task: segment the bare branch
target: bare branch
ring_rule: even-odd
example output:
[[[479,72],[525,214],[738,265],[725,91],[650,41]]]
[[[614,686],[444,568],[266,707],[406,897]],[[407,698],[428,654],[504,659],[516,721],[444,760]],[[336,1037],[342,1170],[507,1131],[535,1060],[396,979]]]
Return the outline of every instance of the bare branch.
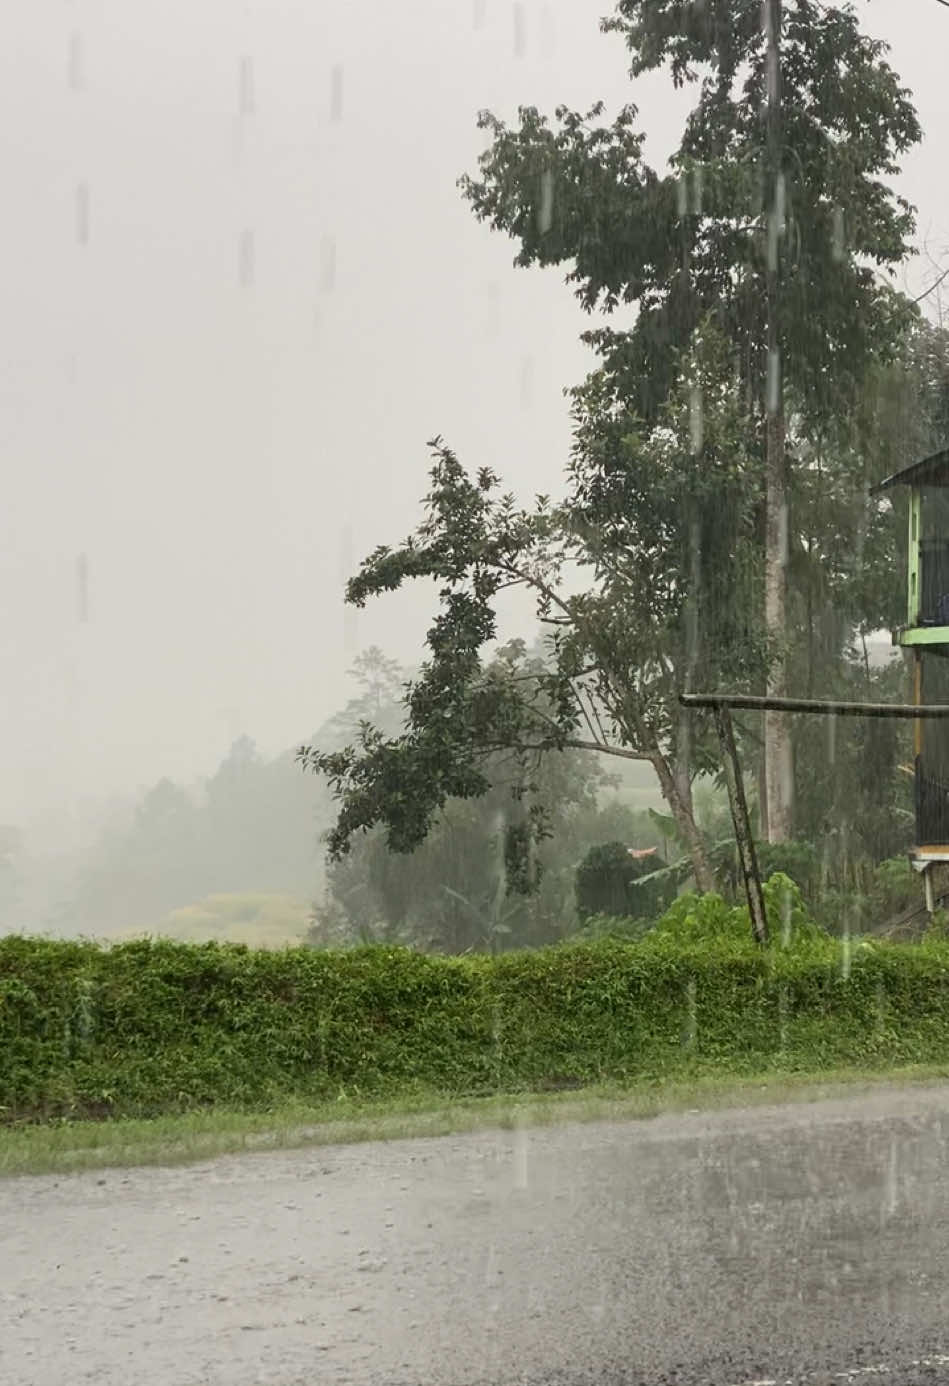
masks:
[[[550,751],[562,748],[589,751],[639,762],[651,762],[651,757],[646,753],[595,741],[573,738],[568,738],[561,742],[559,746],[543,743],[520,743],[517,750]]]
[[[574,685],[572,680],[571,684],[578,705],[592,737],[595,742],[597,739],[597,733],[579,690]]]
[[[595,741],[588,741],[572,738],[563,743],[567,747],[573,749],[587,750],[615,756],[634,761],[651,761],[651,757],[645,752],[634,751],[628,748],[615,746]]]
[[[591,708],[597,724],[600,739],[605,741],[606,737],[597,707],[592,697],[591,696],[590,701]]]
[[[949,275],[949,267],[941,272],[936,280],[922,293],[912,299],[912,303],[918,303],[924,300],[940,286]],[[949,0],[940,0],[940,3],[945,3],[949,8]]]

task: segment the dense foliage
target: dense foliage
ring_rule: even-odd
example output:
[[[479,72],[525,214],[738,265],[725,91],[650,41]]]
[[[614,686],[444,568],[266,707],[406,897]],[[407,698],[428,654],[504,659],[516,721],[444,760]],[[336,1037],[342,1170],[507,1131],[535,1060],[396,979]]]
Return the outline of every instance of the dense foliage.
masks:
[[[519,266],[563,266],[584,308],[608,319],[584,337],[599,357],[595,371],[571,391],[574,437],[563,501],[519,506],[490,467],[470,471],[436,438],[425,520],[401,545],[368,556],[346,594],[356,606],[417,578],[436,581],[441,605],[428,637],[428,658],[407,693],[405,722],[398,735],[366,725],[346,748],[302,747],[303,762],[327,777],[339,801],[331,853],[344,857],[356,833],[379,828],[396,852],[418,847],[448,802],[489,792],[488,758],[504,751],[520,764],[519,793],[529,792],[541,755],[584,744],[605,754],[641,757],[652,767],[700,889],[716,883],[708,840],[697,824],[693,791],[700,776],[718,771],[718,750],[706,717],[683,711],[677,697],[685,689],[721,687],[885,700],[903,695],[900,669],[870,662],[866,637],[898,618],[901,501],[868,500],[868,486],[943,440],[949,414],[946,333],[928,326],[888,277],[909,251],[914,212],[889,186],[900,158],[921,136],[910,97],[851,7],[792,0],[766,7],[780,25],[781,142],[765,120],[769,56],[758,0],[733,5],[621,0],[603,27],[626,41],[633,75],[662,69],[696,96],[668,170],[648,166],[638,110],[627,105],[609,123],[600,104],[584,115],[561,106],[551,118],[524,106],[513,125],[484,112],[490,145],[462,188],[476,215],[515,241]],[[905,728],[849,724],[828,750],[824,727],[799,720],[792,734],[747,716],[738,720],[742,752],[757,781],[760,835],[830,844],[842,861],[886,858],[905,847],[910,830]],[[542,660],[496,656],[497,602],[511,585],[530,591],[547,641]],[[540,806],[519,831],[536,845],[544,836]],[[780,416],[780,464],[774,476],[773,423]]]
[[[753,948],[746,919],[713,897],[680,901],[658,930],[634,944],[609,939],[495,956],[435,957],[394,947],[256,952],[235,946],[139,942],[112,947],[11,937],[0,939],[0,1116],[7,1121],[77,1116],[152,1115],[209,1106],[263,1105],[292,1098],[482,1094],[711,1072],[746,1073],[942,1061],[949,1050],[949,944],[844,946],[796,923],[800,904],[779,879],[770,885],[775,924],[787,915],[792,927],[767,950]]]
[[[594,846],[587,852],[576,871],[576,903],[579,920],[584,921],[595,915],[653,920],[667,907],[677,892],[674,868],[663,867],[661,859],[656,854],[644,857],[632,855],[628,843],[609,841]]]
[[[765,312],[768,259],[777,254],[780,298],[780,352],[791,405],[824,423],[859,388],[868,367],[896,344],[907,309],[876,271],[905,259],[914,222],[912,209],[887,186],[901,156],[922,134],[908,93],[886,61],[886,45],[864,34],[852,6],[785,0],[781,43],[783,216],[769,220],[766,45],[760,0],[710,0],[700,6],[676,0],[620,0],[603,29],[621,34],[629,52],[631,76],[664,69],[676,86],[693,85],[696,96],[668,171],[654,170],[644,158],[638,108],[628,104],[606,123],[602,102],[583,113],[559,106],[551,119],[532,107],[522,107],[514,127],[486,111],[480,121],[492,138],[477,175],[461,181],[475,214],[515,240],[518,265],[564,265],[584,308],[627,320],[589,332],[608,392],[624,409],[652,421],[674,387],[675,353],[686,347],[702,317],[711,312],[733,345],[756,409],[763,412],[767,369]],[[632,326],[624,308],[639,307]]]
[[[711,320],[725,339],[748,406],[746,446],[757,467],[753,487],[761,516],[755,547],[764,579],[755,607],[771,639],[767,691],[784,695],[794,663],[788,563],[800,541],[795,510],[798,474],[816,448],[824,452],[825,471],[835,472],[835,443],[844,445],[869,379],[897,355],[915,310],[888,282],[892,269],[908,256],[915,214],[887,182],[921,134],[910,96],[886,61],[886,46],[863,33],[854,7],[803,0],[702,0],[620,0],[602,28],[621,35],[629,51],[631,76],[663,70],[677,87],[691,87],[695,95],[677,148],[664,173],[647,164],[638,109],[628,104],[608,123],[602,102],[583,113],[559,107],[552,118],[523,106],[513,127],[488,111],[480,119],[491,140],[476,176],[461,183],[477,215],[516,241],[518,265],[565,265],[581,304],[609,321],[584,335],[601,362],[573,397],[594,428],[617,412],[637,416],[648,434],[675,388],[678,361],[702,323]],[[787,720],[770,714],[764,718],[763,777],[766,837],[781,840],[792,833],[793,751]],[[850,513],[850,553],[861,520]],[[610,466],[620,472],[626,461],[615,453]]]
[[[516,797],[523,767],[501,752],[486,754],[482,763],[489,787],[483,794],[469,798],[449,798],[435,814],[425,839],[410,852],[393,851],[381,824],[354,834],[348,851],[328,863],[325,896],[316,905],[308,941],[315,946],[357,942],[399,943],[450,953],[544,945],[576,930],[575,871],[580,858],[595,844],[621,835],[628,847],[648,848],[659,845],[661,836],[650,814],[612,797],[619,784],[589,752],[569,748],[536,758],[527,803]],[[372,724],[398,734],[405,714],[400,698],[409,674],[377,651],[367,651],[351,671],[360,690],[346,714],[334,719],[322,733],[342,746],[367,723],[368,669],[387,669],[387,684],[373,693]],[[543,832],[532,837],[529,809],[534,808],[534,826],[542,815]],[[517,648],[502,653],[509,659],[522,652]]]
[[[692,775],[715,764],[710,738],[693,738],[677,698],[691,680],[739,679],[763,667],[764,645],[747,597],[757,578],[749,540],[755,522],[748,479],[744,407],[715,330],[707,325],[682,364],[676,393],[663,408],[663,427],[641,437],[634,418],[618,416],[606,431],[579,444],[567,499],[559,505],[539,496],[531,509],[520,508],[489,468],[469,476],[451,450],[435,439],[424,522],[396,550],[383,546],[367,558],[348,586],[347,599],[357,605],[420,577],[437,582],[441,609],[427,636],[428,658],[406,691],[404,730],[393,736],[365,723],[346,748],[301,747],[301,762],[327,778],[339,802],[339,817],[329,839],[332,856],[344,857],[355,834],[382,824],[392,849],[407,852],[421,844],[448,799],[472,799],[488,792],[490,758],[504,753],[513,770],[512,788],[533,842],[545,834],[543,806],[530,798],[544,754],[582,749],[651,764],[687,847],[699,885],[714,883],[692,805]],[[496,650],[499,599],[514,586],[529,593],[545,638],[541,656],[518,640]],[[682,574],[690,553],[704,547],[714,579],[714,601],[701,572]],[[629,462],[624,472],[599,465],[617,447]],[[700,423],[693,407],[697,389],[704,401]]]

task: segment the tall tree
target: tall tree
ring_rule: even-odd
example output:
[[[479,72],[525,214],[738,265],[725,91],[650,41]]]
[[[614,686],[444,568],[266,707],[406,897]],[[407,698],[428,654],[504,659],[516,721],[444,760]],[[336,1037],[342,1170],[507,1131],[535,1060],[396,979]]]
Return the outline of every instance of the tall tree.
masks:
[[[766,145],[766,198],[768,222],[766,277],[766,341],[765,586],[765,623],[776,645],[769,669],[767,693],[780,698],[787,695],[787,606],[788,510],[784,397],[779,325],[780,245],[784,230],[786,189],[784,173],[781,74],[782,0],[765,0],[762,9],[766,41],[767,128]],[[785,841],[792,835],[793,769],[789,719],[774,711],[765,713],[763,818],[766,836],[772,841]]]
[[[715,762],[706,738],[683,737],[679,696],[689,679],[752,678],[764,667],[762,633],[750,618],[761,582],[752,541],[757,519],[744,395],[719,335],[705,323],[681,369],[675,386],[648,433],[612,396],[605,375],[595,374],[574,397],[575,441],[564,504],[540,496],[531,510],[520,509],[489,468],[470,478],[452,452],[436,439],[425,521],[398,549],[378,548],[348,585],[347,599],[357,605],[420,576],[440,583],[441,610],[428,635],[429,658],[406,692],[404,731],[392,737],[366,724],[345,749],[302,747],[300,760],[329,779],[341,807],[328,843],[335,859],[346,855],[354,834],[383,824],[389,848],[410,852],[424,840],[447,800],[482,797],[492,785],[487,766],[500,753],[508,758],[519,796],[536,783],[538,758],[570,747],[650,762],[691,857],[699,888],[713,888],[712,872],[692,804],[692,777]],[[532,594],[538,619],[548,632],[547,660],[531,659],[517,643],[494,656],[498,595],[514,586]],[[531,837],[542,832],[542,815],[535,804],[525,818]],[[685,744],[691,764],[679,762]]]
[[[552,122],[531,107],[522,108],[513,130],[489,112],[479,118],[493,138],[476,176],[461,183],[477,215],[518,241],[518,265],[570,264],[568,277],[585,309],[610,315],[636,307],[634,322],[584,333],[602,359],[598,374],[603,407],[634,412],[648,431],[673,386],[677,360],[699,322],[711,312],[731,344],[753,413],[761,515],[760,541],[767,569],[762,608],[772,638],[771,689],[782,688],[788,641],[785,593],[788,475],[784,435],[806,436],[851,409],[871,366],[893,354],[912,312],[881,275],[904,259],[913,227],[913,210],[886,185],[899,156],[921,137],[909,95],[885,60],[886,47],[863,33],[852,7],[805,0],[621,0],[603,30],[622,34],[631,55],[631,76],[665,67],[675,85],[695,84],[696,98],[668,173],[662,176],[644,162],[635,106],[625,106],[610,125],[601,125],[602,103],[584,115],[559,107]],[[788,832],[790,811],[786,727],[773,719],[769,725],[769,833],[778,840]]]
[[[898,492],[867,500],[869,486],[949,443],[949,333],[920,318],[905,337],[897,360],[870,371],[856,408],[844,419],[829,419],[821,435],[790,438],[797,461],[791,484],[790,583],[789,618],[791,659],[802,694],[877,701],[912,698],[901,659],[886,665],[872,657],[871,638],[882,628],[894,628],[905,619],[906,501]],[[850,723],[833,728],[808,725],[809,719],[799,719],[794,729],[797,833],[830,850],[836,841],[851,857],[862,853],[874,860],[900,851],[911,841],[911,730],[896,723]]]

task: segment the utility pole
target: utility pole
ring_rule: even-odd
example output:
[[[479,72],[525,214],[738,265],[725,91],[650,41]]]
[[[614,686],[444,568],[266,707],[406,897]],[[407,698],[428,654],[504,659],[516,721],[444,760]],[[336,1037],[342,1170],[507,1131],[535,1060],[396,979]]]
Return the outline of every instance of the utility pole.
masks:
[[[767,102],[766,119],[766,332],[765,401],[766,453],[765,620],[767,632],[776,649],[769,671],[766,694],[774,699],[787,696],[786,630],[788,535],[788,515],[785,428],[779,322],[780,276],[780,249],[786,222],[781,77],[782,0],[762,0],[762,17],[765,29]],[[764,751],[765,818],[769,842],[787,841],[792,831],[793,768],[789,721],[784,714],[771,710],[765,712]]]

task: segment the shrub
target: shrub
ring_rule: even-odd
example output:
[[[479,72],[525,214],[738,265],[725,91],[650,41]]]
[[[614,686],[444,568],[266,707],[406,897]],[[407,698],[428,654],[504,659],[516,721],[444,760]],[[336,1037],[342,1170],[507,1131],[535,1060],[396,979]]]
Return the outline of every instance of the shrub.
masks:
[[[582,921],[594,916],[652,918],[664,909],[675,895],[676,889],[673,875],[662,870],[662,862],[658,857],[633,858],[624,843],[616,841],[591,847],[576,870],[575,886],[578,913]]]
[[[683,944],[713,943],[719,940],[728,940],[755,948],[747,905],[730,904],[716,892],[702,895],[692,893],[680,896],[655,925],[655,933]],[[770,944],[784,947],[826,937],[826,933],[809,915],[799,888],[785,873],[777,872],[762,884]]]
[[[747,907],[730,905],[717,893],[698,894],[691,892],[679,897],[654,925],[654,932],[659,936],[684,945],[694,945],[718,940],[729,939],[753,945],[748,919]]]
[[[396,947],[255,951],[240,946],[145,940],[113,947],[8,936],[0,941],[0,1116],[7,1120],[37,1120],[71,1116],[154,1115],[205,1106],[262,1107],[283,1100],[428,1093],[450,1096],[715,1072],[810,1071],[846,1064],[934,1063],[949,1060],[949,942],[936,940],[910,946],[881,942],[855,948],[822,934],[803,913],[791,888],[792,947],[755,948],[742,910],[716,897],[682,897],[640,942],[609,938],[499,955],[429,956]],[[788,885],[772,878],[769,910],[787,910]]]

